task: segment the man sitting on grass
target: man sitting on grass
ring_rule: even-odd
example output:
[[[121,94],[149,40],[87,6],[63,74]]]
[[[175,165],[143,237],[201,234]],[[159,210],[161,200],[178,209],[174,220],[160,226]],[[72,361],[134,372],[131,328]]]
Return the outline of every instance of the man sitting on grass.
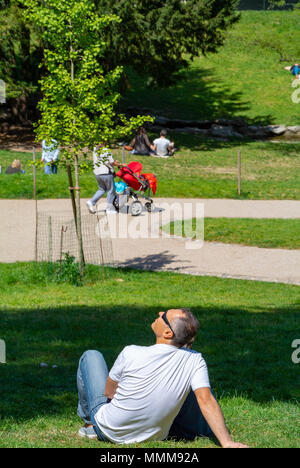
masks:
[[[198,321],[189,309],[172,309],[165,312],[159,312],[158,318],[150,325],[156,337],[156,344],[150,347],[134,346],[126,346],[118,357],[109,373],[102,354],[97,351],[86,351],[80,359],[77,375],[77,381],[79,401],[78,406],[78,414],[86,424],[79,431],[80,436],[123,444],[138,443],[149,440],[163,440],[169,437],[191,440],[199,436],[210,437],[214,434],[223,448],[247,448],[243,444],[233,441],[228,431],[220,408],[210,389],[207,367],[202,355],[190,349],[198,329]]]
[[[175,151],[174,142],[172,142],[168,139],[167,138],[167,132],[164,128],[160,133],[160,138],[155,139],[153,143],[153,148],[152,148],[157,156],[166,158],[171,156],[173,155]]]

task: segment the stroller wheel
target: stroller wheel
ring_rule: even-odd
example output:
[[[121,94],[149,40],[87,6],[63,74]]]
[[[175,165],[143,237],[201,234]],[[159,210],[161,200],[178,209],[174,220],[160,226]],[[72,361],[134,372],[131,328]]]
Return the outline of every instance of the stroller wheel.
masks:
[[[143,207],[142,203],[138,201],[134,201],[130,206],[130,214],[133,216],[138,216],[142,213],[143,209]]]
[[[119,210],[119,199],[117,195],[114,199],[113,204],[113,205],[118,212]]]
[[[145,205],[146,208],[149,213],[153,212],[155,209],[154,205],[152,205],[154,204],[150,202],[146,202]]]

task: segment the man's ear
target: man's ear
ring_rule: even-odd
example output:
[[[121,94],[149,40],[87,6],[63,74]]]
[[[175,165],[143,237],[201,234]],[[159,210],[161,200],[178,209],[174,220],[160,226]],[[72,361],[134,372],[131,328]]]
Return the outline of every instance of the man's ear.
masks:
[[[167,340],[169,340],[173,339],[174,335],[175,334],[171,331],[173,330],[167,329],[166,329],[163,334],[163,338]]]

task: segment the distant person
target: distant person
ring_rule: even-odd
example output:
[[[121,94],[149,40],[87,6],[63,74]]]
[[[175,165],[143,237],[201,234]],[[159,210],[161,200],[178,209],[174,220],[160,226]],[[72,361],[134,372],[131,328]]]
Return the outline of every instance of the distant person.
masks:
[[[154,148],[149,139],[147,135],[146,131],[144,127],[139,127],[139,128],[136,135],[133,139],[130,145],[133,149],[131,154],[140,155],[150,155],[154,150]]]
[[[157,156],[162,157],[169,157],[173,155],[175,151],[174,142],[171,142],[167,137],[167,132],[164,128],[160,133],[160,138],[155,139],[153,143],[154,143],[154,151]]]
[[[109,149],[103,145],[99,145],[94,148],[93,155],[94,170],[93,171],[97,181],[98,185],[98,191],[94,195],[91,200],[87,201],[87,206],[91,214],[96,214],[95,206],[100,199],[107,192],[107,205],[106,214],[116,214],[117,212],[114,206],[114,201],[116,194],[115,186],[114,181],[114,167],[116,166],[121,168],[122,164],[114,160],[112,154]]]
[[[295,78],[295,79],[299,79],[299,72],[300,74],[299,64],[297,63],[296,62],[293,66],[289,67],[285,67],[286,70],[290,71]]]
[[[42,156],[41,161],[45,164],[44,169],[45,174],[49,175],[53,174],[57,174],[57,163],[59,155],[59,153],[58,142],[54,139],[52,139],[50,144],[47,144],[47,141],[45,140],[42,141]]]
[[[22,170],[22,166],[20,160],[14,160],[11,165],[6,170],[5,174],[13,174],[20,173],[24,174],[25,172],[26,171]]]

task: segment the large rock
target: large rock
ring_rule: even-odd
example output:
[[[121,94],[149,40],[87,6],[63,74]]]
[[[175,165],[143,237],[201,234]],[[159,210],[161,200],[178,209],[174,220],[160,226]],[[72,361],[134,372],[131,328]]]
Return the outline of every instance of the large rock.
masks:
[[[214,124],[211,128],[210,133],[212,135],[217,137],[226,138],[241,138],[244,136],[238,132],[235,131],[232,126],[227,126]]]
[[[289,132],[293,134],[300,134],[300,126],[298,125],[296,126],[288,126],[287,128],[287,132]]]
[[[176,128],[170,129],[173,131],[177,133],[185,133],[192,134],[207,135],[210,133],[209,129],[203,129],[195,127],[185,127],[181,128]]]
[[[270,133],[268,129],[265,127],[251,125],[247,127],[246,135],[250,137],[257,138],[264,138],[271,134]]]
[[[265,128],[268,129],[271,135],[283,135],[286,131],[287,130],[286,126],[282,125],[270,125]]]

